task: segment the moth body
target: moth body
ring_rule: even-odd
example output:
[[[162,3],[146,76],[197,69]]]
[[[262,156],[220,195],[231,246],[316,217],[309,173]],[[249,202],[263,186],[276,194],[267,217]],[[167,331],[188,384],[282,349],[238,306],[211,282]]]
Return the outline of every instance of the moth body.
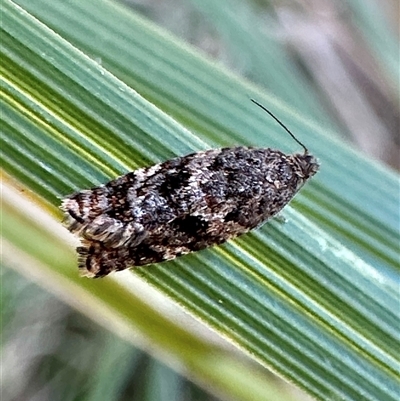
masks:
[[[290,201],[307,180],[317,172],[319,165],[315,158],[308,153],[287,155],[277,149],[241,147],[216,149],[195,153],[131,172],[93,189],[79,192],[64,198],[62,206],[66,216],[65,223],[68,229],[82,238],[82,245],[77,249],[79,256],[79,266],[83,273],[90,277],[99,277],[131,267],[166,261],[185,254],[219,244],[259,226],[276,214]]]

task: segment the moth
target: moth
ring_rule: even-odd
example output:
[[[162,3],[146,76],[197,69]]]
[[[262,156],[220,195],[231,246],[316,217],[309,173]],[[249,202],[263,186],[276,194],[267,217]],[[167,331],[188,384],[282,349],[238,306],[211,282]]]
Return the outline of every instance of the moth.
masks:
[[[271,115],[303,149],[304,153],[288,154],[273,149],[240,146],[202,151],[173,159],[128,173],[100,186],[73,194],[63,199],[61,209],[66,213],[64,222],[69,231],[81,237],[81,246],[77,248],[79,267],[83,275],[90,277],[103,277],[114,271],[119,271],[131,267],[162,262],[227,241],[261,225],[281,210],[319,169],[318,161],[308,150],[272,113],[252,98],[254,103]]]

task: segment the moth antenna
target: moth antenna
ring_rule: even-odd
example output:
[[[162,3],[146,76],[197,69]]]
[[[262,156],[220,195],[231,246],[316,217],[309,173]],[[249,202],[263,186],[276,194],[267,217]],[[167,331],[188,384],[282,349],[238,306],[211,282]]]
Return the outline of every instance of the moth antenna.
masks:
[[[266,112],[282,127],[283,127],[290,136],[304,149],[306,155],[307,153],[308,155],[308,150],[306,146],[296,138],[294,134],[278,119],[275,115],[264,106],[255,100],[251,98],[250,100]]]

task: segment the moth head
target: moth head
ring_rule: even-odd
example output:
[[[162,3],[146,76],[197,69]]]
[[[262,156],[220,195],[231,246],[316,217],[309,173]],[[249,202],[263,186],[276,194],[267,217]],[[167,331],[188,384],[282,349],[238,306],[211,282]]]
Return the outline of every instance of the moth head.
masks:
[[[298,171],[297,174],[306,180],[316,174],[316,173],[319,169],[320,165],[317,159],[312,155],[308,153],[303,153],[305,154],[299,154],[295,155],[298,167]]]
[[[306,152],[303,154],[295,154],[290,156],[291,161],[293,166],[293,170],[294,174],[298,177],[296,190],[299,190],[306,181],[314,175],[319,169],[319,164],[317,159],[312,155]]]

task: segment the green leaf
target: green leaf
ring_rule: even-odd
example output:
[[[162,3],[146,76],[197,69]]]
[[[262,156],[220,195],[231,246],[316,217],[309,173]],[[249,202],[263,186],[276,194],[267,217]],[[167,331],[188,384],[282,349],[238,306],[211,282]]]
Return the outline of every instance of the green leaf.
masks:
[[[292,109],[205,59],[172,37],[125,9],[112,3],[91,0],[84,2],[17,1],[54,30],[49,29],[9,0],[4,2],[1,46],[2,112],[1,161],[5,172],[30,189],[55,210],[64,194],[98,184],[137,167],[212,146],[243,144],[278,147],[289,152],[296,145],[247,99],[254,97],[276,113],[321,160],[321,171],[284,211],[285,223],[271,222],[258,231],[220,247],[184,257],[173,262],[132,270],[180,304],[189,312],[257,360],[320,399],[367,400],[395,400],[398,389],[397,375],[399,370],[397,317],[399,272],[398,257],[398,175],[356,153],[336,138],[334,133],[295,113]],[[45,227],[36,225],[9,203],[4,205],[2,235],[14,247],[38,261],[29,270],[48,288],[55,286],[60,293],[73,292],[73,303],[95,319],[106,314],[108,321],[119,325],[122,320],[129,333],[137,328],[162,349],[179,356],[191,374],[203,381],[208,381],[225,393],[246,399],[261,399],[263,385],[256,373],[243,376],[242,367],[227,354],[206,346],[147,307],[134,296],[135,289],[122,286],[112,279],[90,281],[78,278],[71,249],[63,242],[52,240]],[[140,96],[132,87],[190,128],[193,133]],[[8,246],[5,251],[9,265],[23,268]],[[100,58],[107,69],[78,50],[75,45],[94,58]],[[272,393],[264,394],[266,399],[276,399]]]
[[[301,71],[290,62],[290,54],[271,33],[279,31],[276,21],[269,17],[260,6],[251,1],[231,0],[220,1],[206,0],[189,0],[214,27],[231,50],[229,54],[237,57],[236,64],[240,66],[243,73],[259,85],[269,89],[269,91],[294,108],[299,113],[305,114],[311,119],[330,126],[332,128],[333,124],[327,116],[316,94],[312,90]],[[264,32],[267,25],[269,32]]]

